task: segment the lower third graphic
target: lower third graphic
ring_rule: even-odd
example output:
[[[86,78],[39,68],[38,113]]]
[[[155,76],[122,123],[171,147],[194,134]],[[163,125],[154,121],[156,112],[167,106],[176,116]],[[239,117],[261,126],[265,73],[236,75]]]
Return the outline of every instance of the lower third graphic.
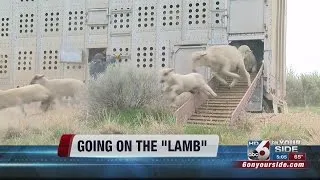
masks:
[[[258,140],[260,141],[254,140],[250,140],[249,142],[248,140],[247,153],[248,159],[251,160],[267,161],[270,160],[270,142],[267,140]]]

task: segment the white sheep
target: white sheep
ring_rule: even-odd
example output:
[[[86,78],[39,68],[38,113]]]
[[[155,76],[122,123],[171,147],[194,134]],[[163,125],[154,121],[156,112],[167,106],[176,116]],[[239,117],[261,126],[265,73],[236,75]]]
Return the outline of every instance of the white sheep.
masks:
[[[171,106],[173,107],[177,106],[174,104],[177,104],[176,99],[177,96],[185,92],[189,92],[194,93],[202,91],[203,92],[210,96],[216,97],[217,95],[210,87],[206,82],[204,78],[201,74],[197,73],[191,73],[184,75],[181,74],[175,73],[173,68],[164,68],[159,71],[161,79],[160,78],[160,83],[164,83],[163,91],[169,93],[169,97],[171,101]]]
[[[24,104],[28,104],[34,102],[41,102],[41,106],[40,106],[43,111],[46,112],[52,103],[53,101],[53,96],[51,92],[46,88],[44,86],[37,84],[33,84],[35,85],[29,85],[18,88],[9,89],[4,91],[0,90],[0,109],[10,108],[11,107],[20,106],[21,111],[22,111],[25,116],[27,115],[24,108]]]
[[[31,81],[30,84],[40,84],[47,88],[52,92],[56,99],[60,100],[61,102],[63,97],[70,97],[75,101],[80,99],[81,93],[83,93],[85,89],[85,85],[82,81],[75,79],[70,78],[60,79],[47,79],[44,75],[40,74],[36,74]]]
[[[241,45],[238,49],[243,56],[244,58],[244,63],[247,71],[250,72],[254,73],[257,72],[257,62],[255,56],[249,46],[245,45]]]
[[[211,68],[214,77],[225,85],[229,85],[228,84],[225,79],[223,79],[220,75],[228,76],[233,78],[233,80],[229,86],[231,88],[237,83],[241,76],[233,72],[239,72],[242,76],[246,77],[249,87],[251,84],[250,74],[246,71],[242,54],[238,50],[236,47],[229,45],[214,45],[216,46],[211,46],[206,49],[207,50],[193,52],[191,56],[192,56],[192,67],[193,67],[192,71],[196,73],[196,68],[200,66],[206,66]]]

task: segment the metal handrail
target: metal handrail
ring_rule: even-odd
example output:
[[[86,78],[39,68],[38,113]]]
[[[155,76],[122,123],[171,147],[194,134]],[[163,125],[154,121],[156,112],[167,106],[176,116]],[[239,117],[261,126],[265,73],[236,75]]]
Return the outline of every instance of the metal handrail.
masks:
[[[232,114],[231,117],[230,121],[232,125],[235,121],[245,109],[250,100],[251,97],[255,90],[259,80],[260,80],[262,75],[264,65],[262,64],[259,71],[258,72],[255,78],[246,92],[242,98],[240,102],[235,109]]]

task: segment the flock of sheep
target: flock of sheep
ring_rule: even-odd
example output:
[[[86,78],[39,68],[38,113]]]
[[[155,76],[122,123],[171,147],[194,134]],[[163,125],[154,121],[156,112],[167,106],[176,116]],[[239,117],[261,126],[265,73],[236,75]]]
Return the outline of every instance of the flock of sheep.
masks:
[[[85,85],[82,81],[75,79],[70,78],[60,79],[54,79],[48,80],[44,75],[36,74],[32,79],[29,85],[24,86],[19,88],[15,88],[4,91],[0,90],[0,109],[19,106],[26,117],[27,114],[24,109],[24,105],[35,102],[41,102],[40,107],[42,111],[46,112],[50,107],[56,103],[55,101],[57,100],[61,102],[64,97],[70,97],[74,103],[78,101],[81,94],[82,90],[85,90]]]
[[[207,95],[216,97],[217,95],[209,86],[202,75],[196,72],[196,68],[202,66],[206,66],[211,68],[214,76],[221,82],[226,85],[229,84],[220,75],[225,75],[233,78],[233,80],[229,87],[233,87],[241,76],[246,77],[249,87],[251,83],[249,71],[254,72],[257,70],[257,64],[254,55],[248,46],[243,45],[238,48],[228,45],[219,45],[209,47],[204,51],[197,51],[192,54],[193,73],[183,75],[175,73],[173,68],[165,68],[160,70],[161,78],[160,83],[165,83],[163,91],[169,94],[173,106],[174,103],[177,96],[184,92],[188,92],[195,93],[201,91],[205,92]],[[70,97],[75,102],[79,101],[79,98],[86,88],[85,84],[79,80],[70,78],[58,79],[48,79],[43,75],[37,74],[31,80],[30,84],[19,88],[15,88],[7,90],[0,90],[0,110],[6,108],[19,106],[26,117],[27,114],[24,109],[24,105],[35,102],[41,102],[40,109],[45,112],[57,101],[61,102],[64,97]],[[240,74],[235,73],[233,72],[239,72]]]
[[[213,76],[224,85],[228,85],[227,81],[220,76],[224,75],[232,78],[233,80],[229,86],[229,88],[234,87],[240,78],[240,75],[246,78],[249,87],[251,85],[251,81],[249,72],[253,72],[253,73],[257,71],[257,64],[256,59],[252,51],[247,45],[243,45],[238,48],[230,45],[215,45],[217,46],[212,46],[203,51],[197,51],[192,54],[192,69],[193,73],[182,75],[174,72],[174,68],[169,68],[161,69],[160,72],[161,79],[160,82],[164,84],[163,92],[167,93],[171,102],[171,107],[175,108],[176,104],[177,96],[185,92],[195,93],[199,93],[201,91],[208,95],[208,96],[217,97],[217,95],[210,87],[207,83],[202,75],[196,72],[197,67],[205,66],[211,68]],[[234,72],[240,72],[238,74]]]

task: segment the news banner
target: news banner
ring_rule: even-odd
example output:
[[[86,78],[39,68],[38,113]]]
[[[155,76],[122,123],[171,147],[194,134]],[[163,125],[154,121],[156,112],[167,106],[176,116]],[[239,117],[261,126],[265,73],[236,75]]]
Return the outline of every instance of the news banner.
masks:
[[[261,177],[262,172],[264,177],[319,177],[319,158],[320,146],[302,146],[300,140],[249,140],[245,146],[231,146],[219,145],[220,140],[218,135],[94,135],[66,134],[61,137],[60,142],[58,146],[0,146],[0,178],[19,175],[19,172],[24,172],[23,177],[36,177],[40,176],[81,178],[86,177],[123,178],[134,177],[138,178],[153,177],[195,177],[199,178],[222,177]]]

